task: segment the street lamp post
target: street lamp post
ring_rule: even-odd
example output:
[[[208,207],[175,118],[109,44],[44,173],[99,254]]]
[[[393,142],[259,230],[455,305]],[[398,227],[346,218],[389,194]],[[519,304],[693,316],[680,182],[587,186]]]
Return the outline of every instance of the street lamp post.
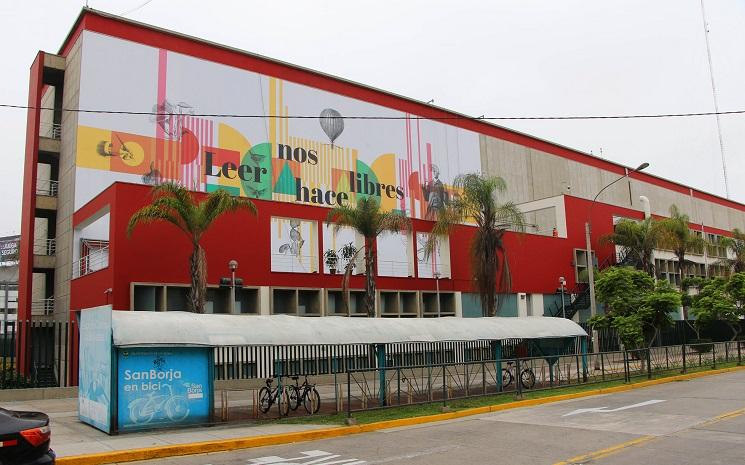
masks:
[[[585,224],[586,254],[590,295],[590,311],[591,317],[596,316],[597,312],[594,281],[594,262],[592,257],[591,244],[591,231],[592,209],[600,194],[608,188],[618,182],[628,177],[631,173],[643,170],[649,166],[649,163],[644,162],[636,168],[627,172],[622,176],[602,188],[595,196],[589,207],[587,222]],[[593,329],[592,346],[592,352],[597,352],[597,331]]]
[[[563,318],[566,318],[565,303],[565,289],[566,281],[564,277],[560,277],[559,279],[561,296],[562,304],[562,314]]]
[[[228,265],[231,272],[230,292],[229,313],[234,315],[235,311],[235,289],[236,285],[235,280],[236,280],[235,276],[235,272],[238,266],[238,262],[235,260],[230,260]]]

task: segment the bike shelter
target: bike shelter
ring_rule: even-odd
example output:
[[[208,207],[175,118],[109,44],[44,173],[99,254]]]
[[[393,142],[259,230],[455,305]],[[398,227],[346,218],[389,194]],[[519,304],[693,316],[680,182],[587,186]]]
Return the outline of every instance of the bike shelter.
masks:
[[[207,424],[213,421],[216,355],[217,349],[233,352],[232,361],[252,366],[249,378],[270,378],[306,374],[306,362],[317,368],[317,373],[342,373],[355,367],[346,365],[351,352],[362,358],[378,372],[380,403],[384,406],[386,391],[386,370],[392,369],[391,360],[410,355],[426,345],[441,353],[453,344],[478,343],[489,351],[500,373],[503,361],[514,358],[514,354],[503,354],[504,341],[525,341],[529,350],[551,362],[576,341],[580,341],[584,368],[587,333],[573,321],[561,318],[538,317],[402,319],[329,317],[312,318],[283,315],[212,315],[181,312],[148,312],[112,311],[111,306],[104,306],[80,311],[79,386],[79,416],[82,421],[110,434],[148,429],[169,428],[193,424]],[[458,360],[464,361],[468,349],[460,345]],[[425,352],[429,363],[443,363],[431,359],[434,352]],[[344,352],[346,358],[337,358],[338,352]]]
[[[212,347],[173,343],[164,345],[155,340],[148,344],[120,345],[116,343],[115,331],[118,316],[126,312],[113,312],[110,306],[82,310],[80,318],[79,413],[80,420],[109,434],[208,423],[212,421],[214,397],[213,380],[213,352]],[[172,331],[179,332],[177,328],[160,327],[160,331]]]

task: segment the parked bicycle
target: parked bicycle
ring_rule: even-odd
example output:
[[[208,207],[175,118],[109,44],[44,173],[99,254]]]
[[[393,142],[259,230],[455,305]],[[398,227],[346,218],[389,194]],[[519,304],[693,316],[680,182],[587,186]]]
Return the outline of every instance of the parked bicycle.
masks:
[[[319,411],[321,402],[319,393],[316,389],[314,384],[309,383],[306,375],[303,383],[298,385],[299,376],[294,376],[290,378],[295,381],[294,385],[288,385],[290,408],[294,411],[298,409],[301,403],[309,414],[314,414]]]
[[[526,389],[530,389],[534,387],[536,380],[535,374],[531,368],[527,367],[521,371],[520,376],[522,386]],[[502,386],[505,387],[509,386],[514,380],[516,367],[514,366],[514,362],[507,362],[507,368],[502,368]]]
[[[266,386],[261,388],[259,392],[259,408],[262,413],[267,413],[275,403],[279,402],[279,404],[281,415],[285,416],[289,414],[290,404],[287,389],[278,385],[272,388],[273,378],[266,379]]]

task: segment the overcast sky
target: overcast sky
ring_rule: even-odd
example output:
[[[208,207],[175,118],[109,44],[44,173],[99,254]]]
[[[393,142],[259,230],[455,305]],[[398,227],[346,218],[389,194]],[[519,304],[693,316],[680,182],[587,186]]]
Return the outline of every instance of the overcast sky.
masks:
[[[130,14],[129,18],[322,71],[424,101],[434,99],[436,105],[472,115],[501,116],[604,115],[714,111],[699,0],[621,0],[585,1],[574,0],[424,1],[231,1],[153,0]],[[647,160],[651,173],[723,196],[725,192],[715,117],[587,121],[502,121],[497,123],[599,156],[633,166]],[[5,46],[0,84],[0,104],[27,104],[29,67],[38,49],[56,53],[85,2],[80,0],[30,1],[0,3],[0,37]],[[720,111],[745,110],[745,0],[705,0]],[[19,233],[26,117],[25,110],[0,109],[4,157],[0,182],[0,235]],[[745,203],[745,114],[721,118],[731,198]],[[143,4],[146,0],[89,0],[90,7],[119,15]]]

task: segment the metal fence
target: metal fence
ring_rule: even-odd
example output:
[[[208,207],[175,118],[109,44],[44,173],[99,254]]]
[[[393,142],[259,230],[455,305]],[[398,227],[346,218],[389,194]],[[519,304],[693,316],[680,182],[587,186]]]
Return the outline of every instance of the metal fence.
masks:
[[[439,403],[448,405],[461,399],[483,396],[505,395],[519,397],[530,392],[613,381],[629,382],[639,378],[651,378],[661,374],[719,367],[727,363],[741,363],[745,350],[744,342],[723,342],[719,343],[669,346],[635,350],[583,354],[570,347],[559,355],[472,359],[472,355],[494,353],[478,343],[454,343],[441,346],[422,344],[410,353],[410,358],[401,358],[402,363],[396,363],[396,356],[388,357],[383,365],[375,365],[378,359],[360,347],[336,364],[279,364],[266,390],[263,379],[248,379],[242,387],[218,388],[216,421],[267,420],[290,416],[302,416],[314,414],[345,414],[350,417],[354,412],[410,405]],[[306,378],[319,395],[310,408],[300,401],[295,386],[301,385]],[[516,353],[521,345],[518,340],[504,346],[504,353]],[[292,354],[277,348],[278,361],[283,355],[292,358]],[[299,349],[297,359],[314,354]],[[396,348],[386,345],[387,355]],[[413,349],[415,344],[407,344],[402,348]],[[434,354],[424,364],[428,353]],[[348,360],[351,365],[344,366],[344,360]],[[316,367],[330,367],[327,371]]]
[[[344,408],[348,416],[357,411],[417,404],[439,402],[446,404],[450,401],[470,397],[510,393],[520,396],[526,392],[616,380],[630,381],[634,378],[643,377],[649,378],[667,372],[685,372],[689,370],[708,367],[713,368],[725,363],[742,363],[745,341],[670,346],[624,351],[613,351],[582,355],[577,353],[553,356],[517,358],[460,363],[443,363],[404,367],[349,370],[345,376]]]
[[[69,374],[68,365],[70,358],[71,334],[75,334],[74,323],[47,321],[0,321],[0,389],[48,387],[60,387],[71,386],[73,379]],[[25,352],[26,358],[18,356]]]

